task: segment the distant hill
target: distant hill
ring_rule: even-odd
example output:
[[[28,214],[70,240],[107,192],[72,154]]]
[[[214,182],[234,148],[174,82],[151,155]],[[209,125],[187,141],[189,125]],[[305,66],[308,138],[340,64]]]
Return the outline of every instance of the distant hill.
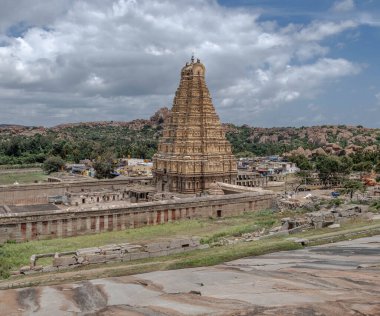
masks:
[[[263,154],[281,154],[285,153],[304,154],[309,157],[313,152],[341,155],[349,154],[356,151],[365,150],[373,151],[378,149],[380,142],[380,129],[368,128],[360,126],[348,126],[344,125],[332,126],[328,125],[296,128],[294,127],[262,128],[250,127],[246,125],[241,126],[237,126],[230,124],[225,124],[228,138],[235,146],[235,150],[240,151],[250,151]],[[239,144],[241,148],[236,148]]]
[[[149,119],[139,119],[128,122],[106,121],[62,124],[51,128],[21,126],[23,125],[4,124],[0,125],[0,164],[28,163],[41,162],[49,155],[58,155],[69,161],[77,161],[86,158],[94,159],[102,155],[107,155],[115,157],[129,156],[133,157],[150,158],[156,152],[158,140],[162,132],[164,122],[170,114],[170,110],[166,108],[161,108]],[[345,155],[364,150],[371,151],[378,151],[380,143],[380,129],[341,125],[335,126],[328,125],[296,128],[292,127],[261,128],[245,125],[239,126],[227,123],[223,124],[227,137],[232,144],[234,153],[240,156],[252,155],[299,154],[309,156],[323,154]]]
[[[20,128],[22,129],[29,128],[28,126],[13,124],[0,124],[0,129],[5,129]]]

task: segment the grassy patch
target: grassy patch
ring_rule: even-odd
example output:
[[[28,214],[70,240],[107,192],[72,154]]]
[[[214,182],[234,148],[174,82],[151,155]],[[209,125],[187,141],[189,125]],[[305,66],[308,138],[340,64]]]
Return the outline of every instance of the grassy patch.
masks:
[[[62,239],[42,240],[31,241],[24,243],[6,243],[0,247],[0,277],[6,278],[10,270],[29,264],[31,254],[51,253],[78,250],[76,249],[99,246],[108,244],[125,242],[140,243],[153,241],[159,238],[173,238],[183,236],[199,236],[206,242],[217,241],[219,237],[235,236],[239,236],[244,233],[253,231],[259,228],[270,226],[275,220],[270,218],[274,212],[259,212],[257,213],[247,213],[240,216],[225,218],[219,220],[211,219],[185,220],[153,226],[149,226],[121,231],[108,232],[92,235],[79,236]],[[38,264],[47,264],[48,260],[38,261]]]
[[[248,256],[255,256],[278,251],[293,250],[302,248],[302,246],[293,242],[279,239],[274,239],[270,240],[262,240],[254,242],[242,243],[221,247],[217,247],[202,251],[198,251],[198,253],[188,258],[183,259],[169,265],[168,269],[175,269],[193,267],[214,265]]]
[[[376,199],[378,200],[373,201],[370,206],[370,210],[375,213],[380,213],[380,199]]]
[[[217,219],[184,220],[155,226],[149,226],[121,231],[109,232],[93,235],[80,236],[61,239],[34,241],[23,243],[6,243],[0,247],[0,278],[8,278],[10,270],[15,270],[24,265],[28,265],[31,254],[62,252],[75,250],[81,248],[100,246],[107,244],[123,242],[142,243],[156,240],[158,238],[173,238],[181,236],[201,236],[203,243],[212,243],[223,237],[239,236],[244,233],[251,232],[276,225],[282,217],[294,215],[297,213],[278,213],[270,211],[262,211],[254,213],[246,213],[239,216]],[[286,240],[289,236],[267,238],[253,242],[243,242],[237,244],[178,254],[165,257],[147,259],[126,263],[113,263],[107,267],[115,266],[118,272],[111,272],[117,275],[130,274],[134,271],[143,272],[147,271],[190,267],[212,265],[239,258],[272,252],[299,248],[299,245]],[[356,221],[343,224],[341,228],[332,230],[328,228],[307,231],[302,233],[291,235],[291,237],[304,237],[311,240],[323,236],[335,241],[347,238],[341,234],[347,231],[361,230],[365,227],[369,228],[380,227],[380,222],[369,223],[368,221]],[[45,259],[38,261],[38,264],[48,265],[51,261]],[[88,266],[82,270],[95,269],[95,266]],[[135,267],[140,263],[144,267]],[[101,274],[94,277],[104,276]],[[321,241],[325,243],[330,241]]]
[[[270,210],[263,210],[265,211],[253,212],[248,212],[238,216],[225,218],[217,221],[213,220],[209,221],[212,225],[219,224],[220,225],[219,229],[210,229],[202,239],[201,243],[212,243],[217,242],[220,238],[227,237],[236,237],[240,236],[245,233],[253,232],[259,230],[263,228],[269,228],[279,221],[282,216],[278,213],[274,212]]]
[[[45,174],[41,171],[32,171],[34,172],[16,173],[0,173],[0,185],[8,185],[13,184],[16,182],[20,184],[32,183],[45,180],[47,179],[47,175]]]

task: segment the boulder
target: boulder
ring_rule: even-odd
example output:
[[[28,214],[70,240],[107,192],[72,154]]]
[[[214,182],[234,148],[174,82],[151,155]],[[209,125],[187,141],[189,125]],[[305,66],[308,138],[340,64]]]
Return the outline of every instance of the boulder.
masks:
[[[22,273],[25,273],[27,271],[31,270],[30,266],[23,266],[19,269],[20,273],[24,274]]]
[[[70,257],[60,257],[56,255],[53,260],[53,266],[56,267],[67,267],[72,265],[76,265],[77,263],[77,261],[75,257],[74,256]]]
[[[147,252],[138,252],[134,253],[131,253],[130,255],[131,260],[135,260],[148,258],[151,255]]]
[[[93,247],[89,248],[85,248],[79,249],[76,251],[76,255],[79,256],[84,256],[88,254],[97,254],[101,253],[101,249],[97,247]]]
[[[57,267],[49,266],[45,266],[47,267],[43,267],[42,272],[49,272],[47,273],[51,272],[55,272],[59,270],[58,269]]]
[[[105,263],[106,261],[106,257],[103,255],[99,255],[95,254],[97,255],[86,255],[86,260],[91,264],[101,263]]]

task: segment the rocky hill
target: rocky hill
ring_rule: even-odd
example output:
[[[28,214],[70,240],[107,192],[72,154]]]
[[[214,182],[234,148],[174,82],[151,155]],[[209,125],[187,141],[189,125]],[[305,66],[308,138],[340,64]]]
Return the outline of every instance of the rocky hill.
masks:
[[[68,160],[77,161],[84,158],[94,158],[107,152],[112,153],[116,156],[130,156],[150,158],[156,150],[158,139],[161,134],[164,122],[170,114],[170,110],[166,108],[161,108],[149,119],[139,119],[128,122],[106,121],[63,124],[51,128],[14,125],[0,125],[0,164],[25,163],[41,162],[49,155],[59,155]],[[380,129],[341,125],[336,126],[288,127],[262,128],[245,125],[239,126],[228,124],[223,124],[228,138],[232,144],[234,153],[240,156],[250,155],[299,154],[309,157],[324,154],[345,155],[364,150],[369,151],[377,151],[380,144]]]
[[[241,133],[241,129],[246,129],[246,136],[247,142],[262,145],[275,145],[282,147],[281,151],[290,154],[302,154],[308,156],[315,154],[328,154],[343,155],[352,153],[360,150],[375,151],[380,143],[380,129],[368,128],[360,126],[348,126],[344,125],[334,126],[318,126],[294,128],[295,127],[277,128],[258,128],[246,126],[238,127],[231,125],[227,125],[227,131],[230,133]]]

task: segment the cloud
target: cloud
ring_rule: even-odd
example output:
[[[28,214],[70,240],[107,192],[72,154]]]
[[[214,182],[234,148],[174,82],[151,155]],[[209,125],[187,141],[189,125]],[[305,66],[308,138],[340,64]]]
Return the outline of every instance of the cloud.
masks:
[[[346,20],[341,22],[335,23],[337,22],[328,22],[324,21],[322,22],[318,21],[312,23],[306,27],[300,30],[299,35],[298,33],[297,38],[303,41],[320,41],[326,38],[340,33],[346,30],[351,29],[356,27],[360,24],[352,20]]]
[[[37,0],[33,0],[33,5],[31,5],[29,0],[17,0],[17,2],[13,0],[1,0],[0,21],[0,33],[10,33],[14,32],[19,33],[31,26],[42,26],[54,23],[56,19],[62,16],[72,7],[74,0],[69,0],[63,1],[57,0],[53,1]]]
[[[321,87],[341,77],[357,74],[360,70],[360,66],[355,65],[344,59],[338,59],[320,58],[316,62],[299,66],[291,66],[287,65],[284,69],[258,69],[254,75],[249,79],[244,79],[229,87],[221,90],[217,96],[218,98],[230,100],[224,103],[224,106],[239,108],[243,110],[247,109],[247,100],[250,100],[250,110],[256,114],[264,110],[272,109],[281,105],[287,103],[300,99],[312,99],[319,91]]]
[[[380,92],[376,94],[375,97],[377,101],[377,102],[380,106]]]
[[[355,9],[355,4],[354,0],[341,0],[335,2],[332,8],[333,11],[342,12],[351,11]]]
[[[374,27],[380,27],[380,17],[369,13],[364,12],[359,14],[358,19],[359,22],[364,25],[368,25]]]
[[[18,5],[28,7],[26,0],[20,2],[6,1],[0,15],[0,38],[4,43],[0,48],[0,108],[2,112],[2,121],[17,121],[28,124],[40,124],[53,125],[61,122],[110,119],[117,120],[127,120],[143,116],[148,117],[160,106],[171,106],[172,98],[178,83],[180,69],[193,52],[205,63],[207,70],[207,81],[216,105],[228,119],[237,122],[250,115],[299,100],[313,98],[327,85],[341,78],[357,74],[361,67],[346,59],[329,57],[330,47],[324,43],[327,39],[357,27],[358,23],[351,19],[339,21],[312,21],[303,25],[293,24],[281,26],[274,22],[262,20],[256,11],[222,7],[215,1],[194,0],[190,2],[174,1],[81,0],[73,1],[56,0],[54,5],[44,5],[45,1],[37,1],[32,10],[18,10]],[[22,32],[15,30],[20,24],[22,20]]]

